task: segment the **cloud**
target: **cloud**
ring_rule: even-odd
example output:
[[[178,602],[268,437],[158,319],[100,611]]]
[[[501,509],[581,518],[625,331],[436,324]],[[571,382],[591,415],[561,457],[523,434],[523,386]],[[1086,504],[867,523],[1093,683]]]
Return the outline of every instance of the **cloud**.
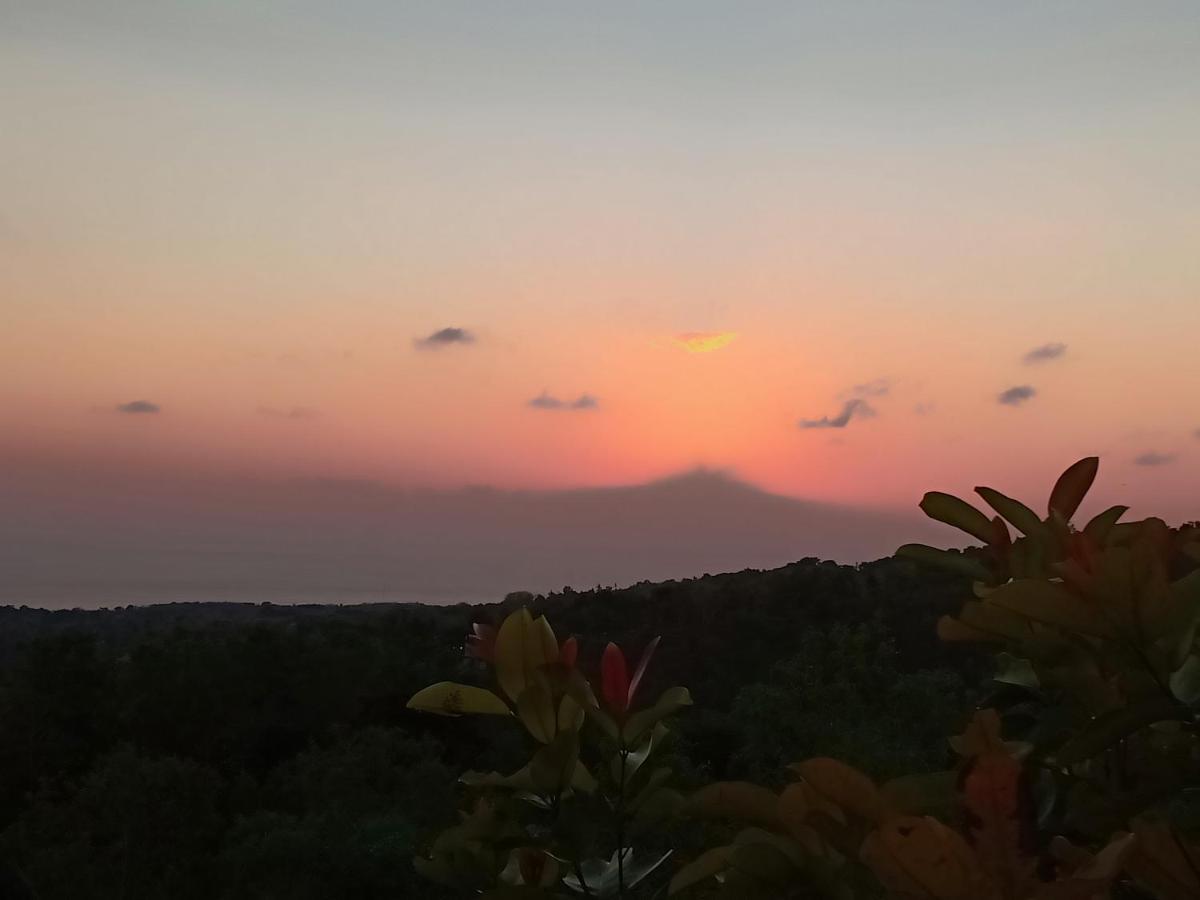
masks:
[[[1058,342],[1052,342],[1034,348],[1023,355],[1022,361],[1027,365],[1058,359],[1064,356],[1067,350],[1067,344]]]
[[[472,333],[462,328],[456,327],[444,327],[423,338],[416,339],[414,343],[419,348],[427,348],[432,349],[457,344],[472,344],[475,339]]]
[[[855,418],[868,418],[875,415],[874,409],[864,400],[860,398],[855,398],[846,402],[839,413],[835,417],[824,416],[819,419],[801,419],[798,423],[798,428],[805,429],[844,428]]]
[[[927,402],[918,402],[913,408],[914,414],[921,416],[932,414],[936,409],[935,403]]]
[[[256,409],[259,415],[267,418],[293,420],[294,421],[315,419],[319,413],[313,408],[299,406],[294,406],[287,408],[281,408],[261,406]]]
[[[672,339],[690,353],[704,353],[716,351],[726,346],[737,336],[737,332],[690,332],[677,335]]]
[[[124,414],[156,414],[160,412],[161,408],[158,404],[144,400],[137,400],[119,404],[115,407],[115,411]]]
[[[552,410],[563,409],[566,405],[564,401],[543,391],[541,394],[528,401],[528,406],[538,409]]]
[[[885,378],[877,378],[868,382],[853,386],[850,392],[853,396],[862,397],[879,397],[889,395],[892,384],[891,379]]]
[[[1148,451],[1134,458],[1133,462],[1136,465],[1146,467],[1156,467],[1170,464],[1175,461],[1176,457],[1174,454],[1170,454],[1153,451]]]
[[[999,394],[996,401],[1004,405],[1018,406],[1027,401],[1036,395],[1036,391],[1034,387],[1029,385],[1019,385],[1007,389]]]
[[[566,401],[544,391],[540,394],[528,401],[527,405],[535,409],[550,410],[566,410],[583,411],[597,409],[600,401],[593,395],[586,393],[580,395],[572,401]]]

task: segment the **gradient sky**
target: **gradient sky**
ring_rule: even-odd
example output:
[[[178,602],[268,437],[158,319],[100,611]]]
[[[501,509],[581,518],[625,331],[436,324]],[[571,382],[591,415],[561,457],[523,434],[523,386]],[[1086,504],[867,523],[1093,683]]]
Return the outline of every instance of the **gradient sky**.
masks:
[[[880,3],[668,2],[227,2],[0,0],[0,463],[9,479],[52,468],[261,478],[328,477],[442,488],[473,484],[535,489],[639,483],[702,465],[731,471],[766,490],[816,500],[910,509],[926,489],[968,490],[979,481],[1036,501],[1067,462],[1095,452],[1104,458],[1099,494],[1175,520],[1200,516],[1200,12],[1197,2]]]

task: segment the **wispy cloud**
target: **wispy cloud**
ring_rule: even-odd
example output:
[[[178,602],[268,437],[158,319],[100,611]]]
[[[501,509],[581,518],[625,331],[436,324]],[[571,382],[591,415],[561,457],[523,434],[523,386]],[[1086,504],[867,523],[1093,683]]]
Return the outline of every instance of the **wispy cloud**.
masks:
[[[135,400],[128,402],[119,404],[114,408],[117,413],[137,415],[156,414],[161,413],[161,408],[158,404],[144,400]]]
[[[1037,395],[1034,387],[1030,385],[1018,385],[1007,389],[999,394],[997,398],[997,402],[1004,405],[1016,406],[1020,405]]]
[[[704,353],[716,351],[728,345],[737,336],[737,332],[689,332],[676,335],[673,340],[689,352],[694,353]]]
[[[1146,467],[1157,467],[1167,465],[1176,460],[1176,454],[1164,453],[1153,451],[1149,451],[1136,456],[1133,461],[1135,465]]]
[[[1059,342],[1052,342],[1041,345],[1030,350],[1022,356],[1022,361],[1027,365],[1039,363],[1058,359],[1064,356],[1067,350],[1067,344]]]
[[[912,408],[915,415],[922,416],[932,414],[936,409],[935,403],[927,402],[919,402]]]
[[[851,389],[850,393],[854,396],[859,397],[880,397],[888,395],[891,391],[892,383],[891,379],[881,377],[862,384],[854,385]]]
[[[459,327],[444,327],[423,338],[415,339],[414,343],[418,348],[427,349],[434,349],[450,345],[474,343],[475,339],[473,334],[467,330]]]
[[[261,406],[256,409],[257,414],[266,418],[290,420],[294,421],[307,420],[317,418],[318,414],[317,410],[302,406],[296,406],[281,408],[266,406]]]
[[[860,398],[854,398],[846,401],[839,413],[831,417],[827,415],[817,419],[801,419],[798,423],[798,427],[802,429],[811,429],[844,428],[853,420],[857,418],[868,418],[875,415],[874,409],[864,400]]]
[[[537,396],[528,401],[527,405],[533,408],[543,410],[570,410],[579,411],[592,410],[599,407],[599,399],[588,393],[581,394],[573,400],[567,401],[544,391]]]

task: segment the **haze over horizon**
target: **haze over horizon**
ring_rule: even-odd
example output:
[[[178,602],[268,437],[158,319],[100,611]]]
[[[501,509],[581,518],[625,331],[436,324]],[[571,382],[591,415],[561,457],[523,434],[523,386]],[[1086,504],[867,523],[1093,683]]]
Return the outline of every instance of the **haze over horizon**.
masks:
[[[0,153],[0,530],[7,542],[1,600],[76,586],[58,596],[170,594],[170,560],[190,590],[298,591],[275,577],[292,553],[313,554],[313,590],[372,591],[404,579],[412,596],[496,596],[522,585],[522,556],[538,588],[677,576],[830,554],[854,562],[924,535],[915,504],[926,489],[966,494],[979,482],[1038,503],[1061,468],[1085,454],[1103,457],[1095,498],[1177,522],[1200,518],[1200,256],[1200,5],[1182,2],[977,5],[663,2],[647,4],[316,2],[213,3],[48,0],[0,9],[0,111],[11,128]],[[682,478],[689,495],[671,498],[682,537],[701,529],[691,551],[664,524],[636,560],[615,517],[600,541],[576,492],[627,489],[642,503],[661,482],[700,469],[731,473],[744,519],[726,517],[728,478]],[[360,558],[338,542],[382,521],[353,485],[392,497],[425,492],[456,512],[409,504]],[[470,484],[496,489],[482,528],[455,498]],[[557,518],[551,532],[522,521],[521,493],[533,491]],[[445,517],[436,561],[422,562],[421,516]],[[749,512],[781,508],[778,539]],[[810,522],[816,509],[831,519],[827,535]]]

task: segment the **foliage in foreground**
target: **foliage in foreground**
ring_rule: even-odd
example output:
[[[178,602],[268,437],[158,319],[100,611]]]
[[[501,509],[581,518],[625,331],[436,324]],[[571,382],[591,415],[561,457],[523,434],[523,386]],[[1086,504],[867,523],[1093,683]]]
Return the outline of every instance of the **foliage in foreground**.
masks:
[[[998,650],[995,697],[951,743],[960,760],[952,770],[900,776],[880,786],[844,762],[821,756],[790,765],[795,779],[778,792],[746,781],[709,784],[682,801],[665,785],[671,770],[655,768],[635,794],[629,788],[667,732],[663,720],[691,700],[677,688],[648,710],[628,716],[630,702],[653,646],[630,681],[615,645],[604,651],[601,705],[576,669],[572,642],[559,646],[548,623],[522,610],[507,619],[495,640],[494,660],[503,697],[478,687],[443,683],[420,692],[411,705],[442,714],[481,713],[518,718],[538,746],[528,767],[512,775],[463,776],[475,804],[458,827],[443,833],[417,867],[437,880],[498,897],[631,896],[656,889],[646,875],[663,863],[666,816],[737,823],[733,836],[676,869],[668,891],[736,898],[807,896],[847,897],[880,892],[908,900],[1092,900],[1132,886],[1162,900],[1200,897],[1200,820],[1194,803],[1200,782],[1197,706],[1200,702],[1200,657],[1196,643],[1200,590],[1200,530],[1173,531],[1157,518],[1122,524],[1125,507],[1108,508],[1078,529],[1070,522],[1095,478],[1099,461],[1090,457],[1068,468],[1052,490],[1045,517],[990,488],[976,489],[994,516],[948,494],[928,493],[921,504],[926,513],[986,543],[982,553],[961,554],[910,544],[899,554],[970,575],[975,596],[937,626],[942,640],[991,644]],[[640,838],[656,850],[646,857],[632,849],[630,818],[647,828]],[[481,629],[474,644],[490,648],[491,634]],[[604,840],[613,847],[610,858],[593,855]]]

